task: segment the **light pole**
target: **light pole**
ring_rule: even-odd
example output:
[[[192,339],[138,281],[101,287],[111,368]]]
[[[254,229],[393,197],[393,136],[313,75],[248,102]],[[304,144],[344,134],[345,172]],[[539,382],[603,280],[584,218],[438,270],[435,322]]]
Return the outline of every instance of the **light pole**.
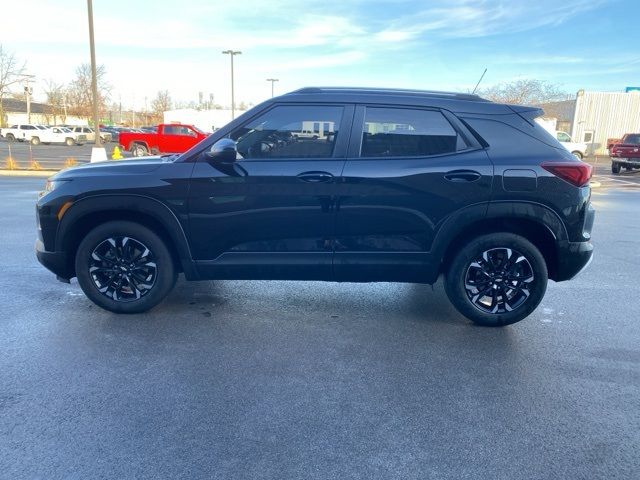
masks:
[[[271,84],[271,96],[273,99],[274,95],[274,83],[280,80],[276,78],[269,78],[265,80],[272,83]]]
[[[235,117],[235,109],[234,86],[234,61],[233,57],[242,53],[241,51],[226,50],[221,53],[230,55],[231,63],[231,95],[232,117],[232,121]]]
[[[92,78],[93,113],[95,136],[95,148],[101,148],[102,144],[100,136],[99,121],[98,95],[97,84],[97,79],[94,36],[93,13],[92,0],[87,0],[88,12],[89,32]],[[98,158],[106,160],[106,152],[102,151],[95,156]],[[92,153],[92,160],[94,156]]]

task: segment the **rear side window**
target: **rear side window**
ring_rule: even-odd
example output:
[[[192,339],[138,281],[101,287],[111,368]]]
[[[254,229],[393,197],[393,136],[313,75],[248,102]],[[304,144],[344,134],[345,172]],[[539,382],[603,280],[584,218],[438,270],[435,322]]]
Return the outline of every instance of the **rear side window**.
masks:
[[[438,111],[395,108],[376,108],[366,108],[362,137],[361,157],[389,157],[428,156],[452,153],[467,147],[463,140],[442,113]]]

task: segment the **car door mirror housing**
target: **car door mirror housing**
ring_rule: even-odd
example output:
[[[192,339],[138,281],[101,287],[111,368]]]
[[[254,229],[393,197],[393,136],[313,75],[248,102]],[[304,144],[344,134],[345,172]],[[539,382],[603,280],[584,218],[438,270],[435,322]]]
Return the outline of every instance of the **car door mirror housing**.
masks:
[[[205,154],[208,159],[213,161],[230,163],[235,161],[237,157],[237,146],[234,140],[227,138],[223,138],[214,143],[214,145]]]

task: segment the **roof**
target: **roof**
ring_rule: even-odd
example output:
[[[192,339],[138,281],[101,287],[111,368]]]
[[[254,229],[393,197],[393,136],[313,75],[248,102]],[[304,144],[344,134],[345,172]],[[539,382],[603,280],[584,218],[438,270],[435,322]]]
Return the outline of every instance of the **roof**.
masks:
[[[27,113],[27,106],[26,101],[22,100],[14,99],[10,98],[2,99],[2,106],[4,113]],[[35,102],[31,102],[30,105],[31,109],[31,113],[38,114],[45,114],[50,113],[51,109],[49,105],[47,104]]]
[[[299,94],[327,94],[334,93],[363,95],[362,94],[382,95],[395,96],[413,96],[475,101],[486,102],[488,101],[477,95],[473,94],[454,92],[426,90],[406,89],[380,88],[354,87],[305,87],[289,93],[288,95]]]

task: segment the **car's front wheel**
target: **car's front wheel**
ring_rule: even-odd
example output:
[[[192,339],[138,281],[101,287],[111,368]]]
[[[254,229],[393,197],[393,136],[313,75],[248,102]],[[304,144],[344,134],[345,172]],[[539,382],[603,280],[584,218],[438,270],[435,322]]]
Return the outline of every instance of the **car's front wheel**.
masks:
[[[494,233],[481,236],[471,241],[459,250],[451,262],[445,280],[445,286],[448,297],[458,311],[477,324],[487,326],[502,326],[515,323],[527,317],[539,304],[545,294],[548,278],[548,270],[543,256],[533,244],[521,236],[510,233]]]
[[[611,169],[613,174],[619,174],[621,170],[621,166],[620,163],[616,162],[612,162]]]
[[[76,276],[82,289],[89,299],[102,308],[117,313],[140,313],[150,309],[162,301],[175,285],[177,274],[171,253],[163,240],[151,230],[137,223],[126,221],[113,221],[98,226],[86,235],[77,250],[75,261]]]
[[[583,154],[579,151],[574,151],[572,152],[571,152],[577,159],[582,160],[583,158]]]

